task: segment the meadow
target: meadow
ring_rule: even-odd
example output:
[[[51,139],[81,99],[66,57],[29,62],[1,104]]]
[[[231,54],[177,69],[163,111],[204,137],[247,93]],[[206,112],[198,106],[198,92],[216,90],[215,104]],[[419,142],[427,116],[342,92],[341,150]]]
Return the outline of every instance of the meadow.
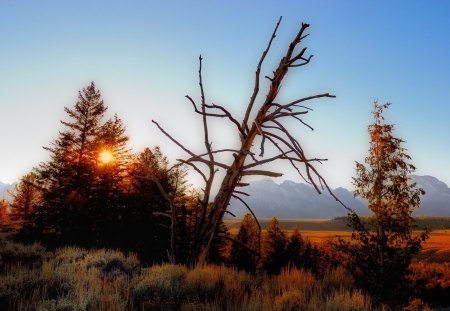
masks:
[[[423,245],[422,251],[417,257],[417,259],[424,260],[428,262],[445,263],[450,262],[450,217],[419,217],[415,219],[418,231],[427,228],[431,230],[429,237]],[[333,219],[285,219],[279,220],[280,228],[288,234],[296,227],[300,229],[302,236],[306,237],[312,242],[319,244],[323,244],[332,239],[339,238],[350,239],[351,232],[346,225],[346,218],[337,218]],[[240,221],[236,220],[224,220],[229,229],[230,233],[236,235],[239,229]],[[263,234],[270,224],[270,220],[259,220]]]
[[[98,249],[91,250],[75,247],[66,247],[50,251],[38,244],[26,245],[12,241],[4,234],[0,234],[0,310],[72,311],[105,310],[288,310],[390,310],[388,306],[374,304],[370,296],[359,290],[349,272],[342,265],[329,269],[319,275],[297,268],[284,268],[278,275],[269,275],[263,272],[253,275],[228,266],[209,265],[191,270],[184,266],[167,264],[143,265],[134,253],[125,254],[116,250]],[[450,230],[434,230],[419,257],[414,260],[409,281],[416,292],[416,298],[412,299],[407,310],[442,310],[450,305]],[[321,248],[331,238],[338,236],[349,238],[350,231],[306,230],[301,233]],[[305,221],[280,221],[284,226],[294,223],[315,223],[320,226],[327,222],[323,220]]]
[[[0,310],[36,310],[41,311],[128,310],[303,310],[373,310],[370,298],[355,287],[349,274],[341,267],[328,271],[319,277],[305,270],[285,268],[280,274],[271,276],[265,274],[253,275],[229,267],[208,265],[201,268],[189,269],[184,266],[165,264],[155,265],[148,267],[141,265],[134,254],[126,255],[117,251],[101,249],[91,251],[74,247],[66,247],[47,253],[41,245],[25,245],[2,239],[0,251]]]

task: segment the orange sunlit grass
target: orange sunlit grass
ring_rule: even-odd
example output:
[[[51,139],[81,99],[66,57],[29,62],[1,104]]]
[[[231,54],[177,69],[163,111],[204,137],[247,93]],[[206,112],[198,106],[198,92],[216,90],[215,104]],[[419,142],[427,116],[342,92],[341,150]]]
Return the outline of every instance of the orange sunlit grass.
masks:
[[[104,150],[100,152],[99,156],[99,160],[101,164],[108,164],[114,161],[114,157],[111,151],[107,150]]]

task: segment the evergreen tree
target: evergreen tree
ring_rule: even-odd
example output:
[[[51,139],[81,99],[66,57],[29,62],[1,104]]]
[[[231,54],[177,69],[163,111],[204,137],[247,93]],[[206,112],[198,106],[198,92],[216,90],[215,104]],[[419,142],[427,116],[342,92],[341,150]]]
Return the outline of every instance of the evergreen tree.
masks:
[[[120,118],[119,119],[116,113],[113,118],[108,120],[100,129],[97,138],[96,145],[97,160],[101,163],[97,163],[97,182],[99,182],[98,187],[102,190],[107,192],[107,199],[115,199],[111,196],[117,195],[124,190],[128,190],[129,176],[128,176],[131,157],[131,152],[127,147],[127,143],[129,139],[125,134],[126,130]],[[101,189],[106,187],[108,189]]]
[[[213,238],[210,251],[208,255],[207,262],[213,264],[220,265],[226,263],[226,253],[229,246],[229,240],[227,240],[226,236],[231,237],[227,227],[225,223],[221,219],[221,223],[219,227],[219,230]]]
[[[73,108],[64,108],[68,116],[68,120],[60,122],[64,125],[64,130],[60,132],[58,137],[45,149],[50,152],[50,161],[41,164],[37,170],[39,184],[43,190],[43,203],[37,210],[35,214],[35,229],[42,235],[51,235],[55,244],[75,244],[83,246],[99,246],[100,241],[99,232],[102,226],[102,217],[111,216],[109,220],[114,219],[114,213],[104,213],[104,208],[110,204],[109,197],[112,193],[120,193],[117,188],[118,181],[110,177],[114,175],[111,168],[111,174],[104,174],[99,164],[99,151],[102,143],[108,143],[110,149],[116,148],[122,152],[122,147],[126,140],[121,122],[117,117],[103,124],[103,118],[107,108],[93,82],[79,93],[78,99]]]
[[[263,258],[262,265],[264,270],[271,274],[275,274],[280,272],[283,267],[288,263],[287,258],[287,238],[284,232],[280,229],[278,220],[275,216],[271,222],[270,226],[267,231],[265,237],[263,247]]]
[[[117,235],[117,232],[122,232],[128,229],[123,221],[129,211],[127,204],[127,195],[130,190],[130,181],[129,172],[131,165],[131,152],[127,147],[128,137],[125,133],[126,129],[121,120],[116,114],[114,117],[105,122],[100,128],[97,135],[95,143],[96,153],[95,151],[96,159],[93,183],[91,188],[92,193],[90,203],[93,207],[90,215],[95,221],[94,225],[96,237],[100,244],[109,247],[118,247],[123,249],[129,242],[125,237],[127,235]]]
[[[185,187],[184,175],[174,170],[169,172],[168,167],[168,160],[162,153],[159,147],[151,149],[147,148],[136,157],[132,166],[131,173],[132,177],[131,186],[131,192],[129,198],[129,212],[126,218],[130,225],[130,232],[131,236],[138,236],[139,240],[136,246],[138,251],[146,261],[154,261],[159,262],[167,260],[167,250],[170,249],[170,220],[165,216],[169,211],[170,207],[168,202],[152,178],[155,177],[164,190],[165,193],[175,198],[178,206],[183,205],[178,201],[183,199]]]
[[[243,218],[236,240],[239,242],[233,244],[231,254],[231,263],[236,267],[244,270],[251,273],[255,273],[258,266],[259,258],[256,254],[259,252],[260,247],[259,234],[259,230],[257,224],[255,220],[251,214],[247,213]]]
[[[309,239],[303,238],[298,228],[294,226],[293,232],[288,241],[287,248],[287,255],[288,265],[294,267],[306,270],[309,270],[316,274],[319,274],[320,256],[319,250],[314,246],[313,246]]]
[[[350,270],[358,283],[373,294],[376,299],[394,305],[400,303],[405,297],[406,277],[409,272],[409,267],[412,257],[420,251],[422,242],[427,238],[428,232],[423,232],[417,236],[413,236],[414,220],[411,215],[414,209],[420,206],[420,195],[424,194],[423,189],[417,189],[415,183],[411,182],[410,175],[416,168],[410,163],[411,159],[402,145],[403,141],[393,136],[394,125],[384,123],[383,110],[388,108],[389,104],[381,105],[375,103],[374,114],[374,123],[369,126],[370,142],[369,154],[365,161],[365,165],[357,162],[356,167],[357,176],[353,180],[355,187],[354,194],[367,200],[369,209],[374,213],[368,224],[362,222],[356,214],[350,214],[348,219],[353,231],[352,237],[354,244],[343,243],[344,249],[351,255]]]
[[[8,222],[9,222],[9,205],[8,201],[4,198],[0,200],[0,225],[5,224]]]
[[[41,191],[37,188],[36,183],[36,175],[32,172],[22,177],[19,183],[15,188],[15,189],[12,193],[13,200],[10,207],[11,209],[11,220],[25,222],[23,221],[29,220],[30,216],[37,205],[39,205],[41,201]]]

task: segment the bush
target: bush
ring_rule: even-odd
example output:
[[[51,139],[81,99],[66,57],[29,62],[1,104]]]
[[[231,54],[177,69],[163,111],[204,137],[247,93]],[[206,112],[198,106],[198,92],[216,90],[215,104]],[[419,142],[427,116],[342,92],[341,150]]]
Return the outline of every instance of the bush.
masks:
[[[354,292],[346,291],[338,291],[327,297],[323,310],[336,311],[360,311],[373,310],[369,299],[363,295],[360,291],[352,291]]]
[[[36,243],[28,245],[7,240],[1,239],[0,242],[0,268],[4,267],[7,264],[13,263],[15,264],[19,263],[28,265],[37,264],[41,263],[44,257],[45,253],[45,248],[39,244]]]
[[[100,270],[104,276],[114,277],[118,274],[123,273],[130,275],[138,271],[140,264],[136,254],[131,253],[126,257],[122,252],[111,250],[100,249],[93,251],[87,253],[83,259],[83,263],[85,264],[87,269],[96,268]]]
[[[450,263],[441,264],[435,263],[416,262],[411,265],[412,274],[409,277],[409,281],[414,289],[415,295],[425,302],[437,306],[442,305],[446,306],[450,305]]]
[[[149,299],[161,301],[162,300],[173,301],[179,297],[181,293],[181,288],[182,282],[188,271],[187,267],[172,265],[156,265],[144,270],[136,283],[133,287],[133,296],[139,301],[141,301]]]

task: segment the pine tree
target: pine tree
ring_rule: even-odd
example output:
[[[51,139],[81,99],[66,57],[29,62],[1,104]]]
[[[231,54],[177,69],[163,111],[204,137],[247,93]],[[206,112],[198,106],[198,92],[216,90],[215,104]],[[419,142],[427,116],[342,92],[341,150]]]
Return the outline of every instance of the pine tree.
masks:
[[[129,190],[129,171],[131,159],[131,153],[127,146],[128,138],[125,134],[126,130],[121,120],[116,114],[113,118],[108,120],[99,130],[95,144],[97,157],[94,190],[99,201],[111,205],[117,204],[123,193]]]
[[[320,262],[318,260],[320,256],[319,250],[311,243],[309,239],[303,237],[297,227],[294,227],[292,234],[288,240],[287,249],[287,255],[288,265],[294,267],[306,270],[309,270],[318,275]]]
[[[9,205],[8,201],[4,198],[0,200],[0,226],[9,222]]]
[[[98,242],[98,236],[92,232],[98,231],[98,200],[94,200],[100,196],[94,191],[98,190],[95,186],[99,179],[98,160],[99,139],[103,125],[103,118],[107,108],[93,82],[79,93],[78,99],[73,108],[64,107],[64,110],[68,116],[68,120],[60,122],[64,125],[64,130],[60,132],[58,137],[48,147],[43,148],[50,152],[50,161],[42,163],[37,170],[39,184],[43,191],[43,204],[37,210],[35,214],[35,230],[41,234],[50,234],[56,244],[76,244],[84,246],[96,246]],[[109,204],[105,200],[102,204]]]
[[[260,248],[259,231],[257,224],[255,220],[251,214],[247,213],[243,218],[236,240],[239,242],[233,244],[231,254],[231,263],[236,267],[244,270],[251,273],[255,273],[258,266],[259,258],[256,254],[258,253]]]
[[[351,254],[350,270],[358,283],[373,294],[376,299],[395,305],[400,303],[405,293],[406,281],[412,256],[420,251],[422,242],[427,238],[428,232],[426,231],[417,236],[413,236],[414,222],[412,211],[420,206],[420,195],[424,194],[423,189],[417,189],[415,183],[411,182],[410,175],[416,168],[410,163],[411,159],[402,145],[403,141],[393,135],[394,125],[384,123],[383,110],[388,108],[389,104],[381,105],[375,103],[374,114],[374,123],[369,126],[370,142],[369,154],[364,164],[356,162],[356,171],[357,175],[353,180],[355,188],[354,194],[367,200],[369,209],[374,213],[368,224],[361,221],[356,214],[349,214],[349,224],[353,229],[352,239],[356,242],[352,245],[346,243],[344,249]]]
[[[139,237],[137,250],[146,261],[154,261],[159,262],[167,260],[167,252],[170,248],[170,220],[166,216],[170,209],[169,203],[160,190],[152,178],[156,178],[166,194],[170,195],[177,202],[177,206],[183,206],[185,186],[184,173],[176,170],[169,171],[167,158],[163,155],[159,147],[151,149],[147,148],[136,157],[132,166],[131,173],[132,177],[131,188],[131,193],[129,197],[129,211],[126,218],[130,225],[130,236]],[[179,218],[181,216],[182,208],[176,212]],[[187,239],[188,236],[184,234],[183,239]]]
[[[19,221],[23,222],[29,220],[30,216],[35,208],[40,204],[41,200],[41,191],[37,188],[36,183],[36,174],[32,172],[22,177],[19,183],[12,192],[13,200],[10,207],[11,209],[11,220],[15,221]]]
[[[286,250],[287,244],[287,238],[284,232],[280,229],[278,220],[275,216],[271,222],[270,226],[267,231],[265,237],[263,247],[263,260],[262,265],[264,270],[271,274],[275,274],[280,272],[283,267],[287,264],[287,254]]]

